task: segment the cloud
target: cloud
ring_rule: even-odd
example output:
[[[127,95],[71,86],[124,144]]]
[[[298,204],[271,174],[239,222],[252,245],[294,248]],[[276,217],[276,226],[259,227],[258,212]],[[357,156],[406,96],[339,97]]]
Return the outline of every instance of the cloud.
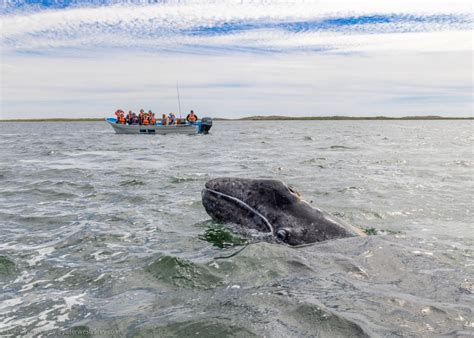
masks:
[[[48,2],[42,7],[30,7],[25,4],[14,7],[10,6],[0,18],[2,29],[2,48],[7,52],[53,51],[57,49],[79,48],[91,50],[121,48],[125,47],[158,52],[193,53],[221,53],[254,52],[261,53],[305,51],[309,52],[348,51],[353,47],[354,51],[373,50],[434,50],[467,50],[472,48],[470,39],[465,36],[472,31],[473,18],[469,1],[453,1],[448,4],[435,1],[429,3],[418,0],[411,1],[402,7],[395,1],[325,1],[274,1],[270,4],[265,1],[258,2],[250,1],[190,1],[135,5],[118,4],[114,1],[98,1],[86,4],[76,1]],[[437,43],[438,37],[452,31],[453,43]],[[388,36],[401,34],[405,37],[394,45],[385,43]],[[427,33],[423,44],[417,44],[419,33]],[[352,41],[349,45],[346,38]]]
[[[465,116],[472,112],[472,27],[473,19],[471,2],[464,0],[440,1],[411,0],[400,6],[400,1],[386,0],[322,0],[318,1],[300,0],[271,1],[267,0],[180,1],[109,1],[42,0],[38,1],[6,1],[0,11],[1,41],[1,96],[0,117],[70,117],[105,116],[118,107],[135,110],[143,107],[165,112],[176,111],[176,81],[180,85],[184,110],[193,108],[216,117],[223,117],[262,114],[309,115],[390,115],[435,114]]]
[[[281,114],[298,116],[313,115],[399,115],[426,114],[467,116],[472,108],[472,87],[470,73],[465,70],[470,67],[471,53],[422,53],[404,52],[395,54],[387,53],[377,53],[373,55],[289,55],[285,54],[267,55],[212,56],[188,55],[179,56],[167,55],[135,55],[97,56],[89,59],[53,57],[35,57],[33,63],[30,56],[6,58],[4,62],[3,82],[9,85],[4,90],[4,117],[44,117],[107,116],[119,107],[136,110],[143,107],[159,112],[168,112],[177,110],[176,83],[179,82],[183,112],[192,109],[216,117]]]

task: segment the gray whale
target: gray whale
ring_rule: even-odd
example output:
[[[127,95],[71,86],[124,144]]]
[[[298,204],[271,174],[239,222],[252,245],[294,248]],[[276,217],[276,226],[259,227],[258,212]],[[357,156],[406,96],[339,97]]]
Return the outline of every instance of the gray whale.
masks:
[[[341,238],[359,236],[366,236],[362,230],[336,218],[323,210],[313,207],[301,198],[300,194],[293,188],[278,180],[261,179],[217,178],[207,182],[202,192],[202,203],[207,213],[216,221],[236,223],[242,226],[255,229],[259,231],[271,233],[278,242],[294,246]]]

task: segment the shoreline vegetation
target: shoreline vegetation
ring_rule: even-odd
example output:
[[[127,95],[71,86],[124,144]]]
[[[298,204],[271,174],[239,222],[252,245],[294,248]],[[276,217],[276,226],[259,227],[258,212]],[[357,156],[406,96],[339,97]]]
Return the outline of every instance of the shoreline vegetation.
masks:
[[[411,116],[399,117],[377,116],[370,117],[346,116],[321,116],[299,117],[294,117],[273,115],[271,116],[253,116],[235,119],[217,118],[213,120],[236,121],[261,121],[274,120],[289,121],[294,120],[298,121],[317,120],[463,120],[465,119],[470,120],[474,119],[474,117],[454,117],[432,116]]]
[[[350,116],[322,116],[300,117],[281,116],[277,115],[273,115],[269,116],[253,116],[233,119],[227,118],[212,118],[216,121],[302,121],[321,120],[319,121],[328,120],[474,120],[474,117],[449,117],[429,115],[430,116],[411,116],[399,117],[377,116],[364,117]],[[37,119],[0,119],[0,122],[95,122],[104,121],[104,118],[41,118]]]

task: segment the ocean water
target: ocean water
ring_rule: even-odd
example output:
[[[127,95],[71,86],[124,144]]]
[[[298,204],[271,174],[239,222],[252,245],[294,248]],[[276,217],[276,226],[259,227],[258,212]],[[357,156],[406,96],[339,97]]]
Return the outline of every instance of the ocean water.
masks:
[[[32,335],[115,336],[295,337],[318,336],[474,336],[474,247],[473,204],[474,125],[472,121],[359,121],[215,122],[210,135],[115,135],[107,123],[0,123],[0,336]],[[214,224],[202,206],[200,193],[207,179],[223,176],[279,179],[294,186],[306,200],[361,228],[374,228],[378,235],[329,241],[302,248],[294,248],[252,239],[248,245],[220,246],[208,236],[214,230],[226,234],[227,225]]]

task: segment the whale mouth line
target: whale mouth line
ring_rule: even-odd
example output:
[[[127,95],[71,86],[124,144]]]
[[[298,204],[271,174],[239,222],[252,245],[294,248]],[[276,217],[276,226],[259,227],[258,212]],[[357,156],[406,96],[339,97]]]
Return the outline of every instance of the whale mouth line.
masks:
[[[237,198],[221,192],[205,187],[203,190],[215,195],[225,198],[237,203],[238,204],[246,209],[250,211],[262,219],[271,234],[274,235],[274,228],[267,218],[263,215],[257,210],[249,205],[243,201]]]

